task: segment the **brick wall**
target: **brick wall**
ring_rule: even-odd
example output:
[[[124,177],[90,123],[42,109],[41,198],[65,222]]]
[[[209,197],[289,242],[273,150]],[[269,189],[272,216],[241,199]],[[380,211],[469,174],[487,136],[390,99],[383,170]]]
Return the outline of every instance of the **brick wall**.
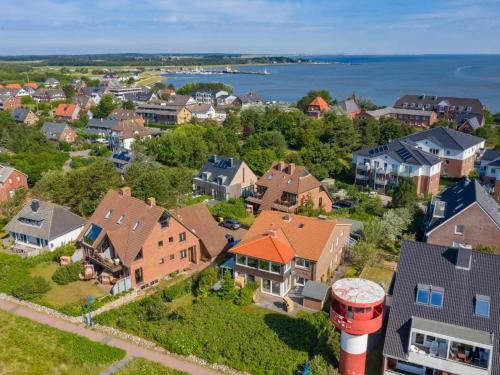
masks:
[[[18,188],[23,188],[27,189],[27,179],[25,175],[16,170],[15,169],[5,181],[4,183],[0,183],[0,202],[5,202],[10,198],[11,192],[20,189]]]
[[[475,155],[472,155],[463,160],[451,159],[444,159],[442,165],[442,169],[444,174],[450,177],[458,178],[464,176],[468,176],[471,171],[472,171],[474,167]]]

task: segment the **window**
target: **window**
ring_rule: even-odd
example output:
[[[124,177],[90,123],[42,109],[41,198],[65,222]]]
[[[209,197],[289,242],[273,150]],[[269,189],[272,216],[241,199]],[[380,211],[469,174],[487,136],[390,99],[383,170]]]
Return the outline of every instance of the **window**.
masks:
[[[168,213],[164,212],[161,217],[160,216],[159,222],[161,226],[161,230],[162,229],[168,228],[169,224],[170,215],[169,217]]]
[[[118,220],[117,223],[118,224],[122,224],[124,221],[125,216],[123,215],[121,215]]]
[[[310,262],[307,260],[300,258],[296,258],[295,263],[296,266],[305,268],[309,268],[310,266]]]
[[[429,300],[429,288],[425,286],[419,286],[417,290],[417,294],[416,301],[418,304],[428,304]]]
[[[247,266],[253,268],[257,268],[258,266],[258,260],[254,258],[248,257],[247,260]]]
[[[266,271],[269,271],[270,267],[270,263],[269,261],[261,260],[259,262],[259,269]]]
[[[304,286],[306,282],[305,278],[297,276],[296,279],[295,284],[297,285]]]
[[[141,248],[139,252],[137,255],[134,260],[138,260],[143,258],[143,252]]]
[[[143,273],[142,268],[137,268],[134,273],[136,284],[139,284],[143,282]]]
[[[139,226],[139,225],[140,224],[138,220],[137,222],[135,222],[133,226],[132,231],[136,231]]]
[[[460,235],[464,235],[464,225],[455,225],[455,234]]]
[[[169,243],[173,243],[174,242],[174,238],[173,237],[169,237]]]
[[[236,255],[236,263],[242,265],[246,265],[246,256],[238,255]]]
[[[481,316],[484,317],[489,317],[490,305],[490,297],[486,296],[478,295],[476,295],[475,302],[475,315]]]
[[[158,241],[158,247],[163,247],[164,245],[163,241],[161,240],[162,241]]]
[[[270,293],[271,291],[271,280],[266,279],[262,279],[262,291],[265,292]]]
[[[281,265],[278,263],[276,263],[272,262],[271,265],[271,272],[276,273],[281,273]]]
[[[160,259],[159,263],[162,264],[164,264],[164,258],[160,258]]]
[[[112,213],[112,212],[111,208],[110,211],[109,209],[105,215],[105,219],[109,219]]]
[[[438,290],[432,289],[431,292],[430,301],[430,305],[437,307],[442,307],[443,303],[443,292],[442,290]]]
[[[179,234],[179,242],[182,242],[186,240],[186,234],[187,233],[183,232]]]
[[[181,259],[185,259],[187,256],[187,250],[183,249],[185,250],[181,250],[180,253],[180,257]]]
[[[175,255],[173,254],[172,253],[169,257],[170,260],[174,260],[175,259]]]

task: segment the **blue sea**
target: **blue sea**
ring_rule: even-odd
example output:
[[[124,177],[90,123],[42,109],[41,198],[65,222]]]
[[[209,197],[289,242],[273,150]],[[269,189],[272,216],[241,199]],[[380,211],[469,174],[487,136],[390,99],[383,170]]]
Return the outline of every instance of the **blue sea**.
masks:
[[[296,101],[312,89],[328,89],[335,98],[342,99],[354,93],[361,98],[369,99],[380,105],[392,105],[397,98],[405,94],[420,94],[465,97],[478,97],[492,112],[500,112],[500,55],[423,55],[419,56],[308,56],[303,58],[312,59],[320,64],[300,64],[253,66],[238,66],[233,68],[240,70],[253,71],[261,71],[265,69],[271,74],[265,75],[214,74],[210,75],[186,74],[167,74],[167,82],[179,87],[188,82],[222,82],[233,86],[235,94],[242,94],[254,91],[259,93],[267,100],[277,100],[291,103]]]

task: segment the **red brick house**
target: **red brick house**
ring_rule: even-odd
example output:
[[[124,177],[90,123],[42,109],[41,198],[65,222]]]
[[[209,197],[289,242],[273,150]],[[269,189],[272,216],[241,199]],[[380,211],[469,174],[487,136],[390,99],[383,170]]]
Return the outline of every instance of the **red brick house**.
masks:
[[[292,163],[276,162],[257,182],[251,196],[247,196],[247,202],[252,205],[254,212],[258,212],[264,210],[275,210],[284,212],[295,213],[299,207],[311,197],[315,209],[322,209],[326,212],[330,212],[332,208],[332,201],[328,193],[317,179],[307,171],[305,167],[296,165]]]
[[[123,291],[129,288],[140,288],[154,284],[171,273],[188,269],[193,264],[199,263],[201,259],[199,239],[186,227],[165,209],[156,206],[154,198],[150,198],[145,202],[131,196],[130,188],[122,188],[119,192],[115,191],[108,192],[86,224],[79,237],[82,246],[84,258],[96,268],[101,280],[108,279],[118,284]]]
[[[13,197],[16,191],[21,188],[28,189],[27,180],[27,176],[23,173],[13,168],[8,166],[4,166],[0,165],[0,203],[4,202]]]
[[[281,296],[286,295],[293,286],[304,286],[308,280],[326,282],[329,276],[339,265],[343,251],[349,238],[351,224],[328,219],[309,217],[272,211],[263,211],[257,218],[250,229],[245,235],[239,244],[229,250],[229,253],[235,254],[235,262],[234,269],[235,277],[242,276],[246,282],[255,281],[259,284],[261,292]]]
[[[497,203],[477,181],[464,178],[458,183],[447,189],[438,197],[434,197],[428,208],[425,226],[425,232],[426,242],[437,245],[457,247],[460,245],[476,247],[482,245],[495,248],[500,252],[500,216]]]
[[[77,133],[71,127],[66,124],[56,123],[51,122],[47,122],[42,125],[41,131],[48,139],[53,141],[60,142],[74,143],[77,138]]]

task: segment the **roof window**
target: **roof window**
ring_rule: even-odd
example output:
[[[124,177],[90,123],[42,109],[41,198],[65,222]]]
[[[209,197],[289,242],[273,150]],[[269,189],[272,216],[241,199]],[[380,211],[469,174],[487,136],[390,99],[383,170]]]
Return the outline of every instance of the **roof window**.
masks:
[[[109,219],[112,213],[112,210],[111,209],[107,211],[104,217],[105,219]]]
[[[124,221],[125,215],[121,215],[118,220],[117,223],[118,224],[122,224]]]
[[[475,300],[475,315],[485,317],[489,317],[490,307],[490,296],[476,295]]]
[[[139,227],[140,223],[138,220],[137,223],[136,221],[132,228],[132,231],[134,231]]]
[[[423,284],[418,284],[417,288],[416,299],[416,304],[426,305],[434,307],[439,307],[439,308],[443,306],[444,294],[444,289],[440,287]]]

